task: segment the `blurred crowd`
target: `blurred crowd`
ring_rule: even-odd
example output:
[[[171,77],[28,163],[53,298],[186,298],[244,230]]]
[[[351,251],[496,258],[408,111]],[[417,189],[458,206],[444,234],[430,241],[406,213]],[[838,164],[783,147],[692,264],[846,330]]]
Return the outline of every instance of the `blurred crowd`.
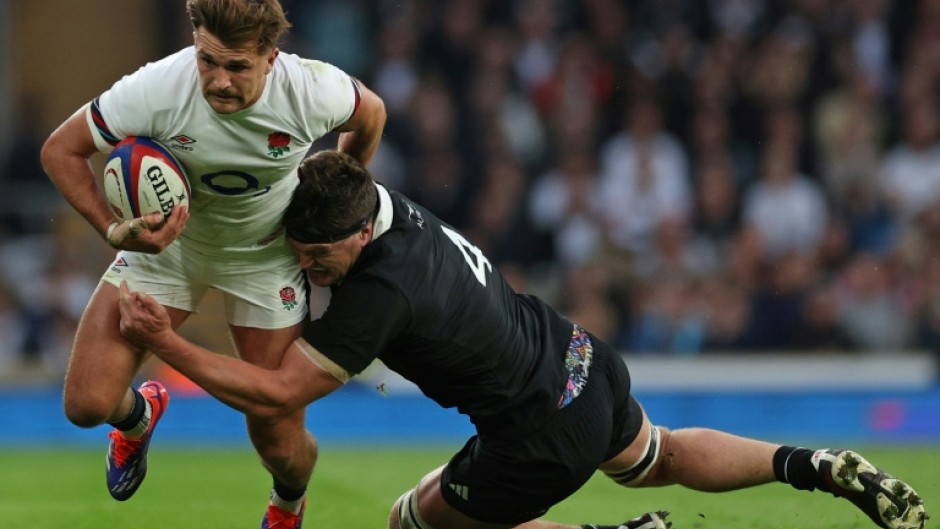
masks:
[[[378,179],[406,193],[467,234],[518,289],[540,295],[599,336],[631,354],[696,355],[717,351],[831,351],[891,353],[910,349],[940,350],[940,0],[318,0],[282,0],[295,27],[281,49],[330,62],[362,79],[385,100],[389,116],[385,137],[371,168]],[[71,259],[53,259],[22,284],[8,273],[0,295],[0,322],[1,348],[15,348],[18,356],[43,355],[43,347],[62,347],[102,268],[78,275],[82,253],[109,254],[103,246],[77,249]],[[18,179],[37,163],[28,144],[5,153],[2,179]],[[16,205],[0,213],[6,247],[31,234]],[[187,44],[184,23],[179,38],[162,44],[169,52]],[[175,15],[177,3],[159,2]],[[314,148],[335,146],[332,136]],[[10,352],[0,350],[0,370]]]

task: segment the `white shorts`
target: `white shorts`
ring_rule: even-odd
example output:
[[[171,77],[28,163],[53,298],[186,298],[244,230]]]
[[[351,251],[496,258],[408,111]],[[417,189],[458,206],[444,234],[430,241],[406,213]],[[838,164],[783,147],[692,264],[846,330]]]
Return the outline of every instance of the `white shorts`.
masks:
[[[121,251],[102,277],[103,281],[118,286],[125,279],[131,289],[149,294],[165,306],[196,313],[200,302],[210,288],[219,289],[223,294],[227,323],[236,326],[272,329],[289,327],[304,320],[308,313],[308,299],[305,279],[296,258],[286,245],[274,244],[264,248],[250,251],[231,252],[226,256],[206,256],[182,245],[178,240],[158,254],[150,254]]]

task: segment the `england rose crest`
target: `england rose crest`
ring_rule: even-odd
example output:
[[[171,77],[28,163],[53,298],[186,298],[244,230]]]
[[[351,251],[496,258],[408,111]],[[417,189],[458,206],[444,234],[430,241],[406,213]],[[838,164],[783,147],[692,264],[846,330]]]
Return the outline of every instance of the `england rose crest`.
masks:
[[[293,310],[297,305],[296,295],[295,290],[291,287],[284,287],[279,291],[280,297],[284,310]]]
[[[271,132],[268,137],[268,143],[269,155],[275,158],[279,157],[290,151],[289,145],[291,141],[291,137],[288,133],[282,132]]]

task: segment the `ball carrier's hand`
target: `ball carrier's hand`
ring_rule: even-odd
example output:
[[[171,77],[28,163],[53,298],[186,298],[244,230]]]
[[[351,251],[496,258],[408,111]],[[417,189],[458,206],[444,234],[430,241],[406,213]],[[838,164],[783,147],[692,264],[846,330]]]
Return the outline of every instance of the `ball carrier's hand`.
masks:
[[[177,238],[184,228],[189,217],[188,208],[176,205],[165,219],[163,213],[157,212],[127,221],[112,223],[107,230],[106,239],[109,245],[116,249],[126,250],[147,253],[159,253]]]

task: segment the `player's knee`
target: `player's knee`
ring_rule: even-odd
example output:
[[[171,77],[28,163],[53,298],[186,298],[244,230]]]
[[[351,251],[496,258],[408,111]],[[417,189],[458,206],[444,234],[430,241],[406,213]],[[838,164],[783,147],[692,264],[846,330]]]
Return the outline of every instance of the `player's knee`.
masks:
[[[389,513],[388,522],[388,529],[401,529],[400,510],[405,497],[405,495],[401,495],[393,504]]]
[[[605,474],[617,483],[626,487],[640,487],[656,485],[661,485],[661,467],[663,460],[663,453],[671,432],[666,428],[653,425],[642,456],[631,466],[621,470],[605,470]]]
[[[418,509],[417,494],[416,489],[411,489],[396,500],[390,512],[389,516],[388,529],[434,529],[422,519]]]
[[[66,391],[63,398],[63,407],[66,418],[73,424],[79,427],[88,428],[99,426],[108,421],[115,408],[115,404],[102,396],[92,393],[86,393],[78,394],[74,392]]]

